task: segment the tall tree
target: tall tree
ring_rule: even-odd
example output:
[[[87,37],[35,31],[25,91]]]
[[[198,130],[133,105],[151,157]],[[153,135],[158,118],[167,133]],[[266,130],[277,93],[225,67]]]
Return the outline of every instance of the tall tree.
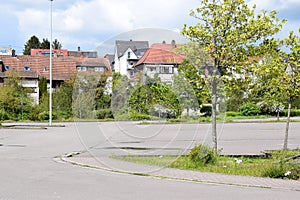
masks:
[[[43,38],[43,40],[41,44],[40,43],[40,48],[45,49],[50,49],[50,43],[48,39],[47,38]]]
[[[72,78],[62,83],[58,91],[54,93],[53,106],[53,107],[55,111],[59,111],[66,112],[69,116],[70,118],[72,115],[72,109],[73,97],[74,85],[76,80],[73,76]]]
[[[24,44],[23,55],[30,55],[31,53],[31,49],[36,49],[40,48],[40,42],[38,38],[34,35],[26,42],[25,46]]]
[[[108,85],[108,74],[104,72],[105,73],[101,73],[99,80],[99,81],[97,84],[95,94],[95,109],[97,110],[110,108],[111,106],[111,96],[108,92],[107,83]]]
[[[227,77],[235,78],[233,75],[242,73],[242,71],[249,62],[249,56],[253,55],[252,48],[258,41],[269,37],[280,31],[283,21],[280,21],[276,16],[276,11],[268,12],[263,10],[261,14],[255,14],[255,6],[250,9],[244,0],[202,0],[199,7],[191,11],[190,15],[199,20],[199,23],[194,26],[188,26],[185,24],[181,32],[192,41],[197,43],[207,52],[211,59],[212,63],[211,83],[212,99],[212,131],[213,147],[216,153],[218,149],[217,142],[216,116],[217,112],[217,85],[220,72]]]
[[[52,44],[53,49],[61,49],[62,48],[62,44],[56,39],[55,39]],[[50,44],[49,47],[50,49]]]
[[[41,97],[48,94],[47,91],[47,81],[46,77],[42,77],[39,82],[39,97],[41,101]]]

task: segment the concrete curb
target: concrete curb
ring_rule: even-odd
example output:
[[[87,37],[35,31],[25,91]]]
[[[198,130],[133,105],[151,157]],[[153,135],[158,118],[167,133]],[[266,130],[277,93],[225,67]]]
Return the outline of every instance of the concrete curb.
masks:
[[[111,172],[122,173],[141,176],[150,176],[150,177],[166,179],[188,181],[205,183],[214,184],[221,184],[238,186],[245,187],[265,188],[270,189],[280,189],[285,190],[300,191],[300,181],[267,178],[259,177],[243,176],[222,174],[205,172],[194,171],[190,170],[185,170],[170,168],[161,168],[158,170],[153,167],[151,171],[151,166],[147,166],[139,164],[134,163],[130,163],[123,161],[117,161],[118,165],[121,163],[124,168],[124,170],[103,165],[103,163],[99,163],[95,158],[91,157],[69,156],[71,157],[61,156],[60,159],[63,162],[83,167],[105,170]],[[117,162],[110,158],[103,158],[107,161]],[[133,170],[139,168],[141,170]],[[146,166],[147,170],[144,170]]]

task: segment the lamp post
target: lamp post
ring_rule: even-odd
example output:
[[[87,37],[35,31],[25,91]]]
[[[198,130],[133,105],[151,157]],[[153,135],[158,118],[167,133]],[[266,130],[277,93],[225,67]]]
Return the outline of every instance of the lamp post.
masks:
[[[48,70],[50,70],[49,74],[50,72],[49,79],[50,83],[49,96],[49,126],[53,125],[52,124],[52,4],[53,0],[50,0],[50,69]]]

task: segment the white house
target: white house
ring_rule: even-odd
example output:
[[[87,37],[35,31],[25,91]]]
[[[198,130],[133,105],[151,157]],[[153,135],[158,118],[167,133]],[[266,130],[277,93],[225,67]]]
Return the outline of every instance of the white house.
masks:
[[[116,40],[115,50],[114,65],[114,71],[117,72],[121,73],[122,75],[126,75],[130,78],[130,73],[133,73],[133,67],[144,54],[149,47],[149,45],[148,41],[131,41],[133,40],[126,41],[120,40]]]

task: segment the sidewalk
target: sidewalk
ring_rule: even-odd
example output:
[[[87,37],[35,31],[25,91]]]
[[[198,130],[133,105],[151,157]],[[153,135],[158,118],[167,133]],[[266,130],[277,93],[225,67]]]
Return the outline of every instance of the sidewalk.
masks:
[[[89,155],[84,155],[78,154],[80,155],[68,157],[64,156],[60,159],[66,162],[85,167],[89,167],[99,169],[115,172],[122,173],[126,173],[136,175],[157,177],[158,178],[166,178],[178,180],[192,181],[199,182],[215,184],[220,184],[233,185],[247,187],[256,187],[263,188],[282,189],[300,191],[300,181],[290,180],[275,179],[258,177],[244,176],[221,174],[215,173],[203,172],[162,167],[152,166],[127,162],[113,159],[106,157],[93,157]]]

